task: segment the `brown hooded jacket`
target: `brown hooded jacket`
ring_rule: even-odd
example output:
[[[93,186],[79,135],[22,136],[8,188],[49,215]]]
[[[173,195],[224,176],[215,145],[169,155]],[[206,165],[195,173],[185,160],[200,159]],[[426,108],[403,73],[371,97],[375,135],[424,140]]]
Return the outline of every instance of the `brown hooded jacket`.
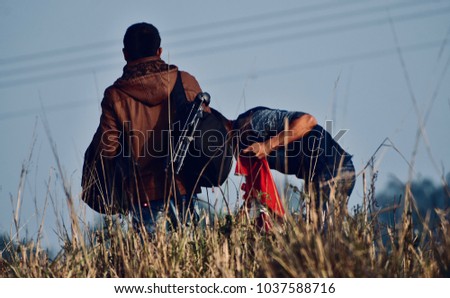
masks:
[[[168,99],[174,87],[179,69],[175,66],[167,64],[157,56],[153,56],[129,62],[124,68],[123,75],[111,86],[106,89],[102,103],[102,112],[98,128],[86,152],[85,159],[94,156],[103,156],[106,163],[129,164],[124,167],[125,194],[132,204],[141,203],[153,200],[162,199],[168,196],[168,186],[165,169],[168,153],[168,138],[166,133],[169,129],[169,122],[173,116],[169,112],[170,101]],[[201,89],[196,79],[187,72],[180,71],[181,78],[187,99],[192,102]],[[186,194],[186,189],[184,182],[177,179],[177,183],[180,194]]]

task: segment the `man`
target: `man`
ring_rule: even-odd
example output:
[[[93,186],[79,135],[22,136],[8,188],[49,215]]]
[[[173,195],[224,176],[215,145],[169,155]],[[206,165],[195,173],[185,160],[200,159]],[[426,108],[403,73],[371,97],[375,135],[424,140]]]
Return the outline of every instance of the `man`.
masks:
[[[160,35],[156,27],[147,23],[138,23],[128,27],[123,40],[123,54],[126,61],[122,76],[111,86],[105,90],[99,126],[85,154],[85,164],[82,183],[85,191],[83,197],[85,201],[100,199],[111,203],[111,208],[120,212],[119,208],[130,210],[135,227],[143,224],[149,233],[155,232],[155,223],[167,214],[173,226],[191,220],[186,215],[195,216],[195,191],[191,182],[174,175],[168,175],[167,168],[169,152],[169,137],[167,132],[174,121],[173,106],[174,99],[192,102],[201,89],[196,79],[187,72],[180,71],[176,66],[166,64],[161,58],[162,51]],[[93,184],[100,186],[102,194],[93,196],[89,191]],[[116,198],[104,198],[115,194]]]
[[[240,115],[235,121],[231,121],[229,125],[239,136],[238,140],[239,154],[243,157],[249,155],[259,159],[267,159],[270,168],[286,174],[293,174],[305,181],[306,189],[312,198],[317,210],[327,211],[330,198],[334,198],[335,206],[341,211],[346,213],[348,199],[354,187],[355,181],[355,171],[352,161],[352,156],[345,151],[341,147],[324,128],[317,124],[317,120],[311,115],[301,112],[292,112],[262,107],[256,107]]]

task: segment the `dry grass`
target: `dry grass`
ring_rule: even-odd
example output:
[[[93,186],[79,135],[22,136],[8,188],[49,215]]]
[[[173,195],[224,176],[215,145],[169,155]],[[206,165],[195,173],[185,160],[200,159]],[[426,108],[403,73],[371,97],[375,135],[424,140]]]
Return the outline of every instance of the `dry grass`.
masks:
[[[95,231],[81,231],[77,222],[68,230],[78,234],[72,236],[65,234],[64,246],[55,258],[49,259],[45,251],[33,242],[11,244],[7,250],[9,258],[0,260],[0,277],[444,277],[449,276],[450,245],[448,215],[439,210],[441,221],[439,228],[433,231],[425,229],[419,236],[412,233],[408,212],[404,212],[402,225],[388,229],[390,243],[384,244],[381,240],[381,231],[373,218],[361,210],[350,216],[332,213],[327,231],[321,234],[317,229],[317,225],[291,215],[270,234],[260,233],[251,221],[238,220],[234,217],[222,218],[209,227],[189,228],[168,233],[161,229],[153,239],[144,239],[133,230],[124,228],[121,221],[106,221],[102,227]]]
[[[128,222],[108,217],[99,228],[93,230],[80,223],[74,204],[79,198],[72,196],[69,184],[63,179],[63,187],[70,220],[68,227],[61,223],[57,228],[63,246],[58,254],[51,259],[38,241],[19,242],[20,220],[16,211],[13,225],[16,229],[16,235],[11,235],[3,247],[0,259],[0,277],[243,277],[450,277],[450,210],[436,210],[440,220],[437,226],[429,227],[427,218],[420,218],[421,231],[415,231],[411,215],[417,211],[414,197],[409,188],[410,184],[406,185],[401,218],[395,226],[383,226],[378,220],[378,211],[374,209],[376,172],[370,166],[362,171],[364,190],[363,205],[350,215],[335,208],[331,209],[326,231],[319,230],[318,218],[314,213],[306,215],[307,222],[302,215],[288,214],[284,222],[276,226],[271,233],[261,233],[252,220],[243,219],[231,214],[224,217],[211,219],[204,213],[202,219],[209,224],[198,227],[190,227],[168,233],[161,228],[151,240],[126,227]],[[25,181],[29,160],[25,164],[20,181]],[[21,182],[16,202],[22,202],[21,191],[24,186]],[[58,168],[62,172],[55,147],[51,147],[58,162]],[[309,197],[302,194],[307,203]],[[401,207],[395,205],[393,212]]]

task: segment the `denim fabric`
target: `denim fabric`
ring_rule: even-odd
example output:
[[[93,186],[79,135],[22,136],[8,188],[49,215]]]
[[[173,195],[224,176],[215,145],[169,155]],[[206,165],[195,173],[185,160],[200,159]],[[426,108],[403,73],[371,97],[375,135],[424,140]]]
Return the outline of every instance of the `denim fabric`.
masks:
[[[352,161],[349,159],[338,169],[337,175],[327,180],[323,179],[315,182],[315,188],[317,191],[317,197],[322,199],[323,201],[327,201],[330,197],[331,194],[334,190],[336,199],[337,199],[346,203],[347,198],[351,195],[356,182],[355,169]]]
[[[183,195],[178,200],[178,205],[174,198],[170,198],[167,205],[165,200],[155,200],[148,203],[135,205],[131,213],[133,227],[139,231],[143,226],[147,233],[151,235],[155,233],[157,229],[157,225],[165,225],[165,230],[169,231],[178,227],[189,226],[197,223],[199,217],[196,210],[197,206],[197,197],[193,195],[191,202],[189,202],[189,196]]]

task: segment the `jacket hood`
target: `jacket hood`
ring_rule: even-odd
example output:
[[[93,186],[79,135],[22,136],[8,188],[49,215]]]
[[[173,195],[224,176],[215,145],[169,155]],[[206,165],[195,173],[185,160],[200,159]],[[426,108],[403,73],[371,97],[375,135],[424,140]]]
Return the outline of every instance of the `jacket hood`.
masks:
[[[167,64],[157,56],[140,59],[127,63],[123,70],[123,75],[113,85],[132,98],[146,105],[152,106],[157,105],[166,100],[174,87],[177,77],[178,69],[176,66]]]

